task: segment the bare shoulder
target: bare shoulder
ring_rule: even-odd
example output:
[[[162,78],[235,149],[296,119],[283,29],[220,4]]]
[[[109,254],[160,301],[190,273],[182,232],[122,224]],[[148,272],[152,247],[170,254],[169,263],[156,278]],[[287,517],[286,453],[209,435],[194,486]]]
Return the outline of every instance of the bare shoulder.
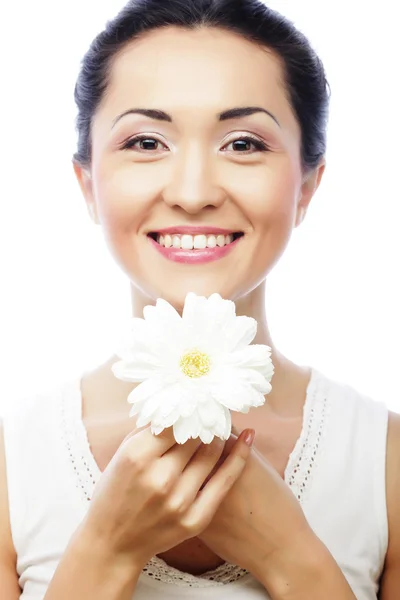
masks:
[[[389,412],[387,447],[386,472],[386,486],[387,504],[389,527],[389,545],[385,563],[385,566],[381,582],[380,595],[380,600],[393,600],[398,597],[397,595],[400,588],[400,511],[398,510],[400,499],[400,414]]]
[[[9,513],[7,482],[4,442],[4,433],[2,421],[0,419],[0,579],[1,583],[0,594],[0,599],[16,600],[20,597],[21,591],[18,582],[18,578],[16,570],[16,555],[12,540]]]
[[[396,541],[400,550],[400,511],[398,510],[400,498],[400,414],[390,412],[389,416],[387,444],[387,452],[386,467],[387,475],[386,480],[387,502],[391,543]],[[398,559],[400,562],[400,553]]]

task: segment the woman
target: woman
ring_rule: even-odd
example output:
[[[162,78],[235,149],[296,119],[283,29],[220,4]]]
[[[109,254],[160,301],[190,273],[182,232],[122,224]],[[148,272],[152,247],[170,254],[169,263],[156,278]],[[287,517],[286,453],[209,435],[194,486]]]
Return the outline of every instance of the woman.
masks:
[[[235,302],[237,314],[253,316],[258,322],[257,343],[270,345],[275,372],[266,404],[245,414],[233,413],[235,430],[226,444],[217,439],[205,446],[196,439],[179,446],[168,429],[156,437],[146,428],[136,430],[126,399],[134,386],[117,380],[111,369],[116,357],[51,394],[33,398],[6,418],[2,464],[0,575],[2,598],[28,600],[178,598],[363,599],[396,600],[400,586],[400,521],[395,509],[399,492],[400,421],[384,406],[312,369],[294,364],[273,345],[265,312],[265,279],[288,245],[293,228],[300,225],[323,175],[328,98],[324,68],[303,35],[289,22],[256,0],[140,0],[129,3],[95,40],[84,59],[75,92],[78,109],[79,147],[72,164],[93,222],[101,226],[110,251],[131,282],[133,316],[142,316],[143,307],[162,297],[180,311],[188,291],[207,296],[215,292]]]

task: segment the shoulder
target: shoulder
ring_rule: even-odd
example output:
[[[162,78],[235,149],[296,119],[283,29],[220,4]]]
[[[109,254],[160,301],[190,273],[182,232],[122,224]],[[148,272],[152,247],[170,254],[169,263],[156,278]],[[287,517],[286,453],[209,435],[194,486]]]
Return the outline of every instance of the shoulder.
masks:
[[[12,400],[6,408],[4,415],[3,424],[5,442],[12,440],[12,436],[28,428],[28,430],[33,427],[39,428],[42,426],[46,427],[54,418],[59,412],[63,404],[62,399],[69,405],[72,401],[72,396],[78,393],[78,379],[74,378],[70,378],[51,385],[46,388],[34,391],[30,394],[17,396]]]
[[[6,461],[5,455],[4,432],[3,421],[0,419],[0,561],[8,560],[12,561],[15,560],[15,550],[13,545],[9,515],[8,493],[7,484]]]
[[[386,477],[387,502],[389,525],[389,554],[395,549],[397,553],[398,566],[400,569],[400,511],[398,510],[400,498],[400,414],[389,412],[387,442]]]
[[[318,395],[327,399],[327,409],[334,437],[337,436],[338,427],[344,440],[346,433],[351,445],[356,438],[358,443],[353,449],[362,452],[371,451],[376,457],[379,452],[379,460],[385,460],[386,452],[388,417],[389,412],[386,404],[376,399],[346,382],[322,374],[321,381],[325,383],[324,392]]]
[[[3,424],[0,418],[0,579],[1,583],[0,595],[6,597],[10,600],[20,598],[21,590],[19,586],[19,580],[16,568],[16,562],[17,558],[13,542],[10,523],[7,484],[4,438],[3,429]]]
[[[390,600],[397,596],[400,585],[400,511],[398,510],[400,495],[400,415],[389,411],[387,442],[386,475],[386,491],[387,507],[389,530],[389,540],[388,549],[381,581],[379,598],[382,600]]]

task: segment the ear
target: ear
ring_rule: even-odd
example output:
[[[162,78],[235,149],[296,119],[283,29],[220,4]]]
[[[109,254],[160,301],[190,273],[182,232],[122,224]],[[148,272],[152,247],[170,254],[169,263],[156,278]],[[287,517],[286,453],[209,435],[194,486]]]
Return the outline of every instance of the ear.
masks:
[[[298,202],[295,223],[295,229],[303,222],[312,198],[319,187],[326,165],[325,158],[323,161],[304,178],[301,189],[301,194]]]
[[[79,185],[85,200],[86,206],[90,216],[94,224],[98,225],[99,222],[96,203],[94,199],[93,191],[92,178],[90,171],[73,160],[73,168]]]

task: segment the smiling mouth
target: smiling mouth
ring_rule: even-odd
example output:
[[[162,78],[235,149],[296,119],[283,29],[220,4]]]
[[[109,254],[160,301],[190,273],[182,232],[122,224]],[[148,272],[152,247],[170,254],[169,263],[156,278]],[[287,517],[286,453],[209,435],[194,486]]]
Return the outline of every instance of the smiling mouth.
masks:
[[[225,235],[221,234],[217,235],[213,234],[198,234],[194,235],[186,234],[167,234],[163,235],[156,232],[152,232],[147,235],[161,246],[167,248],[171,248],[185,250],[199,250],[207,248],[212,248],[223,247],[231,244],[240,238],[244,236],[244,232],[237,232]]]

